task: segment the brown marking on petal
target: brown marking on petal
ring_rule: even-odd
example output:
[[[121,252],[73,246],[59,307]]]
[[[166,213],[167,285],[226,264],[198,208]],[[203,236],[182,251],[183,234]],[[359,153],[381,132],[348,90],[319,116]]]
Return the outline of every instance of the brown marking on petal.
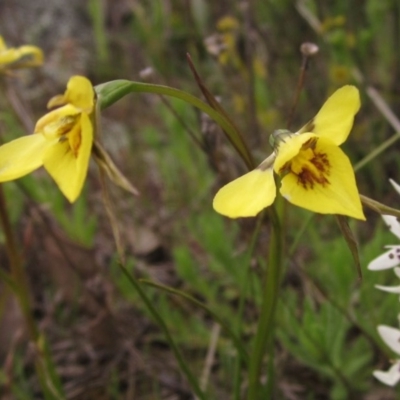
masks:
[[[305,150],[310,149],[314,150],[318,141],[318,139],[314,137],[311,138],[303,144],[301,150]]]
[[[325,186],[329,184],[328,176],[330,175],[330,165],[328,157],[326,153],[318,152],[316,149],[318,138],[312,138],[304,143],[300,151],[304,151],[308,149],[312,149],[313,156],[309,158],[307,163],[305,163],[300,173],[297,174],[298,182],[305,189],[313,189],[315,184]]]
[[[82,138],[81,126],[79,125],[74,128],[74,129],[69,135],[69,142],[70,148],[75,158],[77,158],[81,144]]]
[[[323,186],[325,186],[330,183],[328,179],[322,174],[317,176],[312,172],[306,168],[299,174],[298,175],[298,183],[302,185],[305,189],[313,189],[315,184],[317,183]]]
[[[57,135],[61,137],[64,135],[68,134],[69,131],[73,128],[77,121],[80,115],[76,114],[77,115],[71,115],[63,117],[59,122],[59,126],[60,125],[57,129]]]
[[[286,175],[291,172],[291,165],[290,161],[286,163],[285,163],[281,169],[279,170],[279,174],[283,176],[282,177]]]
[[[395,257],[394,254],[391,253],[387,256],[391,259],[393,259]]]
[[[57,130],[57,134],[59,137],[58,143],[63,143],[68,141],[67,151],[72,152],[73,156],[77,158],[82,139],[81,135],[80,114],[63,117],[59,120]]]

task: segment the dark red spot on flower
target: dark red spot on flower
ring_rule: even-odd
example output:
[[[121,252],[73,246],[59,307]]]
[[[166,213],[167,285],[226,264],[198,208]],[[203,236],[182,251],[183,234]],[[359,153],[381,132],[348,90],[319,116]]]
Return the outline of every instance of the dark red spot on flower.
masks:
[[[316,149],[317,139],[313,138],[303,144],[301,151],[311,149],[313,155],[304,166],[300,173],[297,174],[298,179],[298,183],[302,185],[306,189],[313,189],[315,184],[325,186],[329,184],[328,176],[330,175],[330,165],[328,157],[326,153],[320,152]]]

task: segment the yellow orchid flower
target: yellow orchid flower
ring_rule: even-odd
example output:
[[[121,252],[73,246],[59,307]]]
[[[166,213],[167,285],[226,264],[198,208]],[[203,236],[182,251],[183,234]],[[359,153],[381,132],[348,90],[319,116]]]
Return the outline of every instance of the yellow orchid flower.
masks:
[[[314,212],[325,214],[340,214],[365,220],[352,166],[347,156],[339,147],[347,138],[353,125],[354,117],[360,107],[360,99],[358,89],[353,86],[348,85],[339,89],[328,99],[314,118],[296,133],[283,130],[275,131],[271,137],[275,151],[255,169],[222,187],[215,196],[213,206],[217,212],[231,218],[255,216],[262,210],[272,204],[276,196],[276,188],[273,171],[281,178],[281,193],[289,202]]]
[[[95,94],[92,84],[87,78],[80,76],[72,76],[68,82],[66,92],[62,95],[55,96],[48,102],[48,108],[62,106],[45,115],[37,122],[34,133],[14,140],[0,147],[0,182],[5,182],[19,178],[42,166],[47,170],[68,200],[73,203],[80,193],[87,174],[89,159],[93,143],[94,131],[91,115],[95,105]]]
[[[0,72],[7,69],[14,68],[21,68],[38,66],[42,65],[43,61],[43,53],[41,49],[35,46],[27,45],[22,46],[17,48],[8,48],[6,45],[2,36],[0,36]]]

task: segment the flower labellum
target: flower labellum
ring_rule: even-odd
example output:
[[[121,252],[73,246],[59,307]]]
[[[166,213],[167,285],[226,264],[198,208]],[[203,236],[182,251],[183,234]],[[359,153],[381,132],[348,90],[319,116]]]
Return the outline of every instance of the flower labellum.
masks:
[[[91,116],[95,105],[95,93],[91,82],[83,76],[72,76],[68,82],[66,92],[62,95],[55,96],[48,102],[48,108],[59,107],[44,115],[37,123],[33,134],[19,138],[0,146],[0,182],[10,181],[28,174],[43,165],[52,177],[62,192],[71,203],[75,201],[81,192],[87,173],[89,160],[93,144],[94,130]]]
[[[286,130],[275,131],[269,139],[275,151],[255,169],[222,187],[215,196],[213,206],[216,211],[231,218],[255,216],[263,209],[272,204],[276,196],[276,189],[273,172],[281,178],[280,192],[289,202],[314,212],[325,214],[339,214],[365,220],[352,166],[348,158],[339,146],[347,139],[353,124],[354,117],[360,107],[359,89],[349,85],[339,89],[328,99],[315,117],[296,133],[292,133]]]

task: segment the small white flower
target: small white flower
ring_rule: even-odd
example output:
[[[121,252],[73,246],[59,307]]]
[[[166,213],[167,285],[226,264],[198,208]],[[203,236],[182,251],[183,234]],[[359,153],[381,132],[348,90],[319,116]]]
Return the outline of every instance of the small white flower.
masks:
[[[389,250],[369,263],[368,269],[373,270],[381,270],[393,268],[397,277],[400,278],[400,245],[393,245],[391,246],[386,246]],[[390,349],[400,356],[400,330],[395,328],[383,325],[377,327],[378,332],[382,339]],[[377,370],[373,371],[374,377],[383,383],[390,386],[395,386],[400,380],[400,358],[393,361],[393,365],[386,371]],[[385,215],[383,217],[384,221],[394,235],[400,240],[400,223],[397,217]],[[389,286],[375,285],[375,287],[381,290],[392,293],[400,294],[400,286]],[[390,179],[390,182],[396,191],[400,194],[400,185]]]
[[[400,265],[400,245],[392,245],[390,246],[386,246],[384,247],[390,249],[385,253],[379,256],[369,263],[368,269],[373,270],[380,270],[389,269]],[[386,224],[389,228],[392,233],[400,240],[400,222],[396,217],[387,215],[382,215],[383,219]],[[400,187],[397,183],[390,179],[390,182],[396,191],[400,194]]]
[[[394,386],[399,382],[400,378],[400,360],[397,360],[390,368],[388,371],[375,370],[373,373],[374,377],[383,383],[389,386]]]
[[[400,330],[389,326],[381,325],[378,328],[378,332],[382,339],[391,350],[400,355]],[[377,370],[373,372],[374,377],[379,380],[383,383],[390,386],[394,386],[399,382],[400,378],[400,359],[397,359],[388,371],[383,371]]]
[[[399,195],[400,195],[400,185],[395,182],[394,180],[390,179],[389,180],[390,182]]]
[[[378,327],[377,326],[378,332],[382,339],[389,348],[400,356],[400,331],[399,329],[384,325],[380,325]]]
[[[385,246],[385,248],[389,248],[390,250],[386,252],[379,256],[369,263],[368,268],[370,270],[380,270],[389,269],[395,267],[400,264],[400,245],[392,245],[390,246]]]
[[[391,293],[399,294],[400,296],[400,286],[391,286],[375,285],[375,288]],[[395,267],[394,270],[395,273],[398,278],[400,278],[400,267]]]

